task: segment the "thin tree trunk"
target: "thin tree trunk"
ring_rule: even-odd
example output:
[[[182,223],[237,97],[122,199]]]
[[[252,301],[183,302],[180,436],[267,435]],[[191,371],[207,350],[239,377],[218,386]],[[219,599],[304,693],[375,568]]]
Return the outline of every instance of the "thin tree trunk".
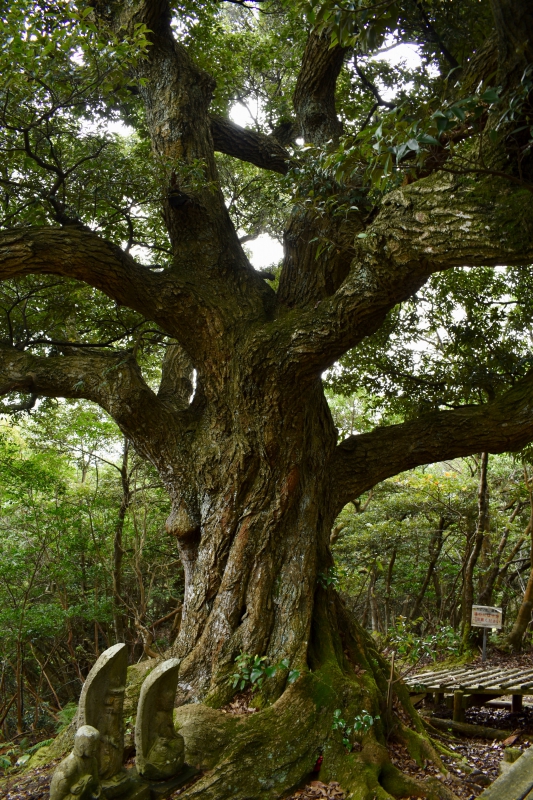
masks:
[[[443,600],[442,605],[442,618],[449,617],[452,621],[452,627],[456,628],[458,613],[457,609],[458,609],[457,597],[461,595],[457,588],[457,584],[462,575],[461,571],[458,571],[452,583],[451,589]]]
[[[486,572],[482,579],[482,583],[478,598],[481,605],[491,605],[494,590],[497,578],[500,573],[500,564],[510,531],[509,526],[514,520],[522,507],[520,503],[517,503],[515,508],[512,513],[509,520],[509,524],[505,527],[500,540],[497,551],[493,559],[492,566]]]
[[[478,513],[477,524],[473,544],[465,569],[463,585],[462,630],[462,650],[467,649],[470,643],[472,606],[474,598],[474,587],[473,580],[474,570],[478,560],[484,537],[489,525],[489,499],[487,478],[488,466],[488,453],[483,453],[481,459],[478,498]]]
[[[126,514],[131,502],[131,494],[128,464],[130,444],[128,438],[124,437],[123,445],[122,462],[120,470],[122,490],[122,496],[115,527],[113,555],[113,599],[114,609],[113,613],[116,641],[124,642],[124,621],[122,593],[122,568],[124,551],[123,546],[123,531]]]
[[[22,734],[24,730],[24,702],[23,679],[23,648],[20,640],[18,640],[16,650],[16,668],[15,672],[16,686],[16,702],[17,724],[17,733]]]
[[[437,617],[438,622],[440,622],[442,617],[443,604],[442,589],[438,573],[434,568],[432,575],[432,580],[434,588]]]
[[[439,520],[439,525],[437,530],[433,535],[430,541],[429,548],[430,559],[428,565],[425,577],[420,590],[416,598],[409,617],[410,620],[416,619],[419,613],[424,598],[442,549],[443,543],[443,533],[447,523],[442,515]]]
[[[529,477],[524,467],[524,474],[525,484],[529,494],[530,510],[530,518],[528,526],[531,536],[531,557],[532,561],[530,575],[518,613],[515,622],[511,631],[507,638],[508,645],[514,650],[520,651],[522,645],[522,641],[528,626],[532,620],[533,600],[533,478]]]
[[[510,553],[504,565],[500,568],[494,587],[494,592],[499,592],[501,588],[506,575],[509,569],[512,565],[517,554],[530,534],[531,527],[531,523],[529,521],[524,533],[516,543]]]
[[[377,579],[377,570],[375,565],[374,565],[370,589],[369,600],[370,598],[370,606],[372,629],[373,633],[379,633],[381,628],[380,623],[380,619],[378,606],[375,591],[375,586]]]
[[[385,617],[384,624],[385,634],[388,630],[390,625],[390,608],[391,592],[393,571],[397,553],[396,547],[394,548],[389,563],[387,573],[385,597]]]

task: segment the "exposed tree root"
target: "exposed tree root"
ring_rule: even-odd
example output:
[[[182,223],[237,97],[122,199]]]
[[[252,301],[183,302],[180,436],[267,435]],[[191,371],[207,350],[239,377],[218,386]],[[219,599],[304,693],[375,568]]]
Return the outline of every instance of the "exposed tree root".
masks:
[[[288,795],[309,779],[319,756],[324,756],[319,778],[325,782],[338,781],[351,800],[388,800],[405,797],[423,797],[429,800],[453,800],[454,794],[436,778],[419,781],[401,772],[390,760],[387,745],[388,740],[400,741],[420,766],[430,761],[446,772],[438,751],[444,748],[432,741],[410,700],[407,688],[398,680],[393,681],[391,704],[387,704],[389,666],[375,648],[372,638],[340,606],[331,601],[318,603],[308,650],[308,666],[303,664],[301,677],[272,702],[267,691],[257,698],[263,708],[254,714],[231,714],[202,703],[182,705],[175,712],[176,725],[185,739],[187,762],[199,767],[205,774],[182,794],[183,800],[278,800]],[[366,734],[351,735],[351,752],[344,746],[342,731],[332,729],[336,709],[349,726],[364,709],[376,719]],[[133,714],[142,680],[156,661],[152,661],[129,669],[126,702],[128,713]],[[72,731],[65,731],[49,749],[48,757],[56,757],[71,746]]]
[[[342,733],[332,730],[333,712],[342,707],[342,716],[348,721],[365,708],[378,715],[375,699],[363,686],[369,677],[349,679],[338,670],[322,669],[304,675],[271,706],[253,715],[233,716],[201,704],[182,706],[176,711],[176,723],[185,740],[187,761],[204,769],[207,773],[184,794],[184,798],[200,798],[204,800],[264,800],[281,798],[308,779],[320,753],[324,757],[320,777],[323,781],[337,780],[352,800],[384,800],[413,796],[425,797],[429,800],[451,800],[455,795],[436,779],[420,782],[402,773],[391,763],[386,745],[387,719],[381,718],[356,742],[354,751],[348,752],[342,743]],[[405,742],[411,754],[421,763],[430,759],[443,768],[441,761],[427,734],[410,729],[396,717],[393,735]]]

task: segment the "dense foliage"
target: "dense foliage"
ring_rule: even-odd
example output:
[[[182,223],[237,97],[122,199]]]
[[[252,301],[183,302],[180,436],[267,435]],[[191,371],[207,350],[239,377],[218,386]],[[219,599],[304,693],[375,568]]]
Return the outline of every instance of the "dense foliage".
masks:
[[[133,663],[144,655],[163,653],[179,619],[183,590],[182,574],[170,538],[161,535],[169,505],[155,473],[126,448],[115,426],[89,405],[63,404],[41,409],[12,428],[5,422],[0,428],[0,646],[1,654],[0,701],[2,729],[7,740],[15,733],[53,729],[65,704],[77,701],[81,684],[98,654],[119,639],[127,642]],[[118,578],[121,595],[114,590]]]

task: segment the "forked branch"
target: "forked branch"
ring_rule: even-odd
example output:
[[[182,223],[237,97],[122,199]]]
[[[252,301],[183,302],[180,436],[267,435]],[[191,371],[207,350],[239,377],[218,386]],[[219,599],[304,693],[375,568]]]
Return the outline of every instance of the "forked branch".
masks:
[[[100,290],[119,304],[127,306],[159,324],[164,331],[181,342],[192,355],[201,353],[203,346],[209,345],[208,329],[211,324],[220,325],[223,309],[209,303],[195,291],[193,282],[179,277],[176,273],[157,273],[141,265],[118,247],[81,228],[70,226],[66,228],[34,228],[16,229],[0,232],[0,280],[31,274],[53,274],[80,280]]]
[[[466,266],[524,265],[533,262],[533,194],[492,175],[477,180],[468,176],[458,177],[437,173],[410,185],[394,191],[384,198],[380,213],[365,232],[366,238],[355,240],[353,258],[348,276],[333,295],[304,310],[292,312],[292,321],[286,318],[280,321],[280,347],[287,364],[291,361],[300,375],[306,366],[313,379],[349,349],[377,330],[390,310],[416,292],[433,273]]]

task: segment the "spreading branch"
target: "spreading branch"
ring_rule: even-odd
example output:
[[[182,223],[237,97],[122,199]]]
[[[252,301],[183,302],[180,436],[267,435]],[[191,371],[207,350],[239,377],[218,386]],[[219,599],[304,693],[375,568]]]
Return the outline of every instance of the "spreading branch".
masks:
[[[119,304],[127,306],[159,324],[163,330],[182,344],[193,358],[202,359],[202,353],[212,345],[212,331],[232,322],[236,314],[257,313],[251,299],[246,310],[233,288],[214,281],[207,285],[195,276],[175,270],[163,273],[155,272],[141,265],[118,247],[83,229],[74,226],[67,228],[33,228],[17,229],[0,232],[0,280],[31,274],[53,274],[80,280],[100,290]]]
[[[397,425],[377,428],[369,433],[351,436],[338,445],[332,458],[330,488],[335,508],[339,511],[348,502],[380,481],[417,466],[466,456],[478,452],[498,453],[518,450],[533,439],[533,372],[498,399],[485,405],[464,407],[451,411],[438,411],[420,416],[415,420]]]
[[[366,238],[356,240],[349,274],[336,293],[304,310],[292,312],[292,322],[286,317],[279,322],[280,347],[285,356],[291,353],[295,367],[301,373],[302,363],[307,362],[310,373],[315,376],[331,365],[339,357],[378,329],[389,311],[396,305],[414,294],[433,273],[463,266],[525,265],[533,261],[533,195],[522,188],[516,188],[504,179],[494,176],[484,176],[480,180],[437,173],[415,183],[392,192],[383,200],[380,213],[365,232]]]
[[[126,436],[134,441],[138,450],[153,463],[163,455],[175,458],[177,450],[173,435],[180,430],[180,417],[166,404],[157,397],[144,380],[135,358],[128,352],[110,354],[97,352],[73,351],[66,355],[48,356],[36,356],[27,351],[21,351],[16,348],[0,345],[0,397],[15,393],[32,396],[78,398],[91,400],[104,408],[117,423]],[[19,404],[28,407],[29,403]]]

